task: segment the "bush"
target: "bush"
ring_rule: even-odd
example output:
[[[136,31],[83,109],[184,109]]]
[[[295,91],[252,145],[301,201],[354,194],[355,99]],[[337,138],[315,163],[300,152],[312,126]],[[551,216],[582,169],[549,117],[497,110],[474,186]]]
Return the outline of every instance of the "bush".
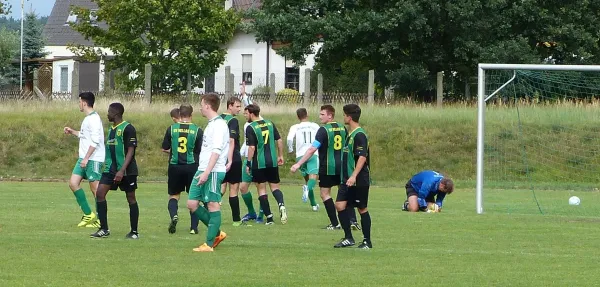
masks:
[[[280,90],[277,94],[278,102],[297,103],[300,97],[300,96],[299,92],[293,89],[285,88],[287,89]]]
[[[271,87],[263,85],[258,85],[254,87],[252,91],[252,94],[270,94],[272,90]]]

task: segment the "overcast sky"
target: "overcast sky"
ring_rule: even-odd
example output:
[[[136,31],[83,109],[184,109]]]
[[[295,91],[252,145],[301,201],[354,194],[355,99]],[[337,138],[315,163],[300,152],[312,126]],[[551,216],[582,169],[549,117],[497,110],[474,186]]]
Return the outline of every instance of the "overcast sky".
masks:
[[[50,13],[55,2],[55,0],[25,0],[24,8],[24,13],[26,13],[33,10],[39,16],[49,16]],[[7,16],[11,16],[14,18],[21,19],[21,0],[7,0],[12,6],[11,13]]]

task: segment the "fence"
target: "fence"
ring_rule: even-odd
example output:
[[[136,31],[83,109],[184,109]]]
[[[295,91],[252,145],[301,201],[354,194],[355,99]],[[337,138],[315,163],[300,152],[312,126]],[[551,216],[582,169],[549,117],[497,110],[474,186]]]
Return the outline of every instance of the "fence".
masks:
[[[127,92],[108,89],[93,92],[100,98],[124,98],[132,100],[143,100],[149,102],[159,101],[192,102],[199,98],[200,93],[214,92],[220,95],[225,99],[238,94],[244,90],[255,102],[274,104],[311,104],[318,105],[326,103],[336,103],[387,104],[392,103],[399,98],[394,96],[394,92],[392,88],[383,89],[375,87],[375,74],[374,70],[352,73],[359,76],[358,80],[348,75],[342,73],[324,74],[316,73],[308,69],[301,71],[296,68],[286,68],[285,72],[272,73],[268,74],[260,72],[252,73],[233,70],[228,65],[216,74],[210,77],[204,78],[202,89],[193,89],[189,85],[184,93],[157,93],[152,90],[152,66],[148,64],[145,69],[144,90]],[[83,91],[79,84],[79,64],[75,62],[71,75],[72,81],[69,92],[56,92],[38,86],[43,80],[42,73],[36,74],[33,85],[33,92],[25,92],[21,93],[10,91],[0,94],[0,100],[9,100],[14,99],[27,100],[38,99],[54,101],[76,99],[78,94]],[[425,98],[429,100],[437,101],[437,105],[441,107],[443,98],[452,100],[454,92],[444,92],[443,82],[444,74],[438,73],[435,78],[436,82],[435,89],[428,95],[414,95],[407,98],[414,99]],[[451,90],[456,91],[452,81]],[[113,86],[105,82],[103,86]],[[470,92],[467,85],[466,93]]]

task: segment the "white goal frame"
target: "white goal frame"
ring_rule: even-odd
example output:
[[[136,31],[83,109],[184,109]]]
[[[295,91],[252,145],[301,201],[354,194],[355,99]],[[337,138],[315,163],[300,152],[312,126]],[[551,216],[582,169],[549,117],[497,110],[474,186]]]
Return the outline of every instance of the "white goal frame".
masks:
[[[600,72],[600,65],[563,65],[541,64],[494,64],[480,63],[478,66],[478,113],[477,142],[476,195],[476,210],[477,214],[483,214],[484,210],[483,207],[484,161],[484,139],[485,117],[485,112],[486,102],[515,79],[517,70],[560,71],[573,71]],[[485,74],[486,70],[514,70],[513,77],[489,95],[485,95]]]

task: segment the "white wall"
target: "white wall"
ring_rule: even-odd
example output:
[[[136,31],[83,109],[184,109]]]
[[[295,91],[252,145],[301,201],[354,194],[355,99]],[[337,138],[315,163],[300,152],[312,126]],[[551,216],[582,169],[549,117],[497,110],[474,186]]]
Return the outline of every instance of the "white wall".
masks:
[[[72,57],[76,55],[70,51],[67,46],[45,46],[45,52],[49,53],[44,57],[47,59],[51,59],[59,57]],[[114,54],[110,49],[104,48],[100,48],[102,52],[109,56],[115,55]]]
[[[52,74],[52,88],[53,92],[61,92],[60,88],[61,78],[61,67],[65,66],[68,67],[68,81],[67,92],[71,92],[72,78],[72,73],[74,64],[74,60],[70,59],[66,60],[62,60],[54,61],[52,65],[53,65]]]
[[[69,70],[68,91],[71,91],[72,76],[73,66],[74,60],[70,59],[63,60],[58,60],[53,62],[53,92],[60,92],[60,66],[68,66]],[[51,59],[63,57],[73,57],[76,55],[70,51],[66,46],[46,46],[44,50],[48,53],[45,58],[47,59]],[[105,64],[103,59],[100,62],[98,75],[99,79],[99,90],[103,90],[104,86]],[[104,48],[100,48],[102,52],[110,56],[114,55],[112,51]]]
[[[267,68],[267,44],[264,42],[256,43],[254,34],[246,34],[242,32],[237,32],[230,43],[226,47],[228,52],[223,63],[219,68],[215,76],[215,91],[221,93],[225,92],[225,66],[231,66],[231,72],[234,76],[234,91],[238,93],[242,79],[242,54],[252,54],[252,74],[253,78],[252,85],[246,85],[246,92],[251,93],[254,87],[260,85],[264,86],[267,82],[267,70],[269,74],[274,73],[276,77],[275,82],[275,90],[278,91],[285,88],[285,74],[286,62],[284,57],[277,55],[273,49],[269,49],[269,67]],[[301,75],[305,68],[313,68],[314,64],[314,54],[308,56],[306,60],[306,65],[300,67]],[[304,76],[300,75],[300,93],[304,92],[303,80]],[[318,48],[320,48],[321,44],[316,44],[315,54]]]

